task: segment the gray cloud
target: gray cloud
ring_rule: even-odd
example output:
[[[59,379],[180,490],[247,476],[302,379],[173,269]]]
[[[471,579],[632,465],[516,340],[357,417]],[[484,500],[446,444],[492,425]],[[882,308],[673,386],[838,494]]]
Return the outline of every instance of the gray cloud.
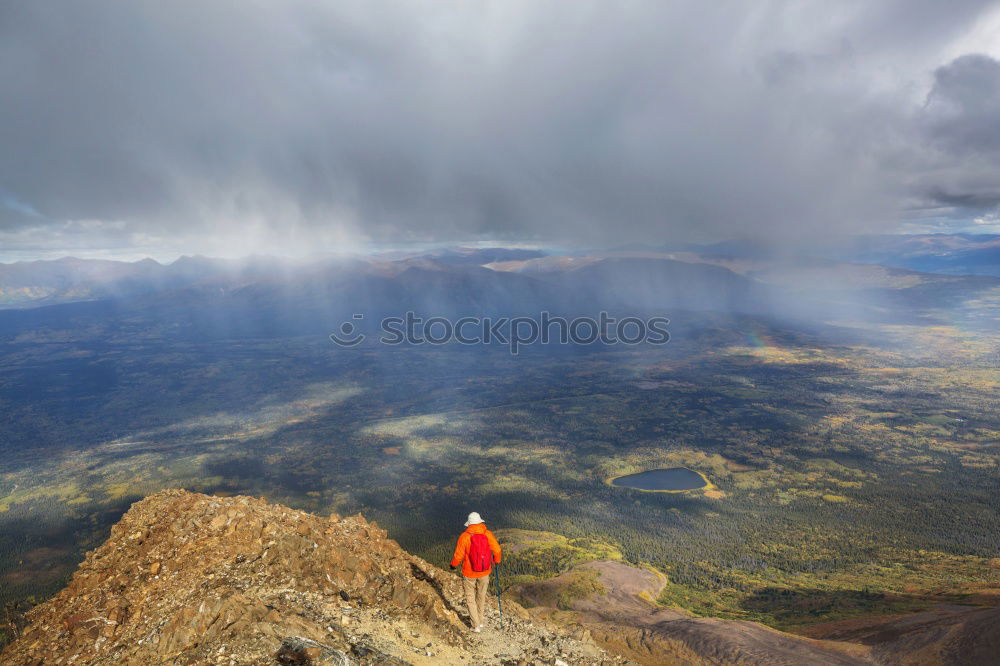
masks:
[[[638,239],[708,239],[747,234],[774,238],[892,224],[904,207],[949,207],[953,214],[997,206],[999,63],[983,55],[951,59],[948,50],[980,20],[990,3],[915,2],[716,5],[712,3],[486,2],[129,2],[82,0],[63,3],[7,2],[0,4],[0,185],[0,228],[12,239],[100,232],[99,245],[242,246],[247,250],[332,245],[353,240],[509,237],[599,242]]]
[[[928,95],[920,120],[929,146],[939,152],[934,156],[936,169],[926,184],[928,198],[959,210],[988,211],[1000,205],[1000,62],[988,56],[972,54],[960,57],[935,71],[933,87]]]
[[[965,55],[936,70],[934,76],[934,85],[927,99],[927,119],[932,135],[944,144],[947,149],[959,155],[978,154],[996,156],[1000,150],[1000,64],[997,60],[983,55]]]

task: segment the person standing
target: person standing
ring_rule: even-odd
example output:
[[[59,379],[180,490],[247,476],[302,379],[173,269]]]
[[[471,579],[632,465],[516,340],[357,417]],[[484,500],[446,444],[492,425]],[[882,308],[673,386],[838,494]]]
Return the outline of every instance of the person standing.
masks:
[[[464,590],[473,630],[478,633],[482,630],[489,582],[489,576],[494,564],[499,565],[501,561],[501,548],[493,534],[487,528],[479,513],[471,512],[465,524],[467,529],[459,536],[450,567],[454,571],[461,563]]]

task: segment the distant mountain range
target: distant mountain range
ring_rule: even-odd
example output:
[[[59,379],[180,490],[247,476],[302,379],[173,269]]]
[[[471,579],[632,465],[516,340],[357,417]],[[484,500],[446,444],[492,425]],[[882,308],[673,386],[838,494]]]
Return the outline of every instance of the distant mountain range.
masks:
[[[303,263],[260,255],[238,260],[185,256],[166,266],[149,259],[130,263],[70,258],[0,265],[0,308],[21,310],[88,302],[105,318],[110,310],[129,320],[169,322],[170,326],[197,335],[294,333],[320,330],[363,312],[371,325],[381,317],[412,311],[428,316],[510,316],[548,311],[563,314],[610,312],[668,312],[686,310],[773,315],[781,319],[851,318],[869,320],[921,320],[954,311],[991,326],[990,306],[1000,300],[1000,277],[985,275],[952,275],[894,267],[902,263],[959,262],[959,256],[985,256],[1000,249],[1000,237],[871,237],[866,256],[895,256],[895,264],[879,265],[833,258],[768,256],[761,247],[734,243],[674,251],[648,248],[564,254],[505,248],[454,248],[396,256],[350,256]],[[59,311],[4,317],[0,330],[32,330],[42,318],[60,318]],[[76,308],[74,317],[88,310]]]
[[[974,274],[1000,276],[1000,235],[952,234],[925,234],[908,236],[864,236],[857,238],[849,256],[856,261],[909,268],[916,270],[949,274]]]
[[[917,271],[959,275],[987,275],[1000,276],[1000,234],[917,234],[911,235],[889,234],[869,234],[850,237],[846,243],[797,246],[793,255],[820,257],[857,263],[872,264],[912,269]],[[752,240],[733,240],[705,246],[687,245],[671,249],[694,251],[708,255],[747,258],[774,258],[788,255],[787,247],[780,253],[770,244]]]

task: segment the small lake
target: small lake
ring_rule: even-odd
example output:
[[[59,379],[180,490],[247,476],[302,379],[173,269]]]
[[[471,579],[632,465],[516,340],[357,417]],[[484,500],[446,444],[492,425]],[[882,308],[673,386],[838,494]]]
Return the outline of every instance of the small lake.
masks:
[[[651,470],[619,477],[612,480],[611,484],[615,486],[645,490],[678,491],[702,488],[707,485],[706,480],[698,473],[683,467]]]

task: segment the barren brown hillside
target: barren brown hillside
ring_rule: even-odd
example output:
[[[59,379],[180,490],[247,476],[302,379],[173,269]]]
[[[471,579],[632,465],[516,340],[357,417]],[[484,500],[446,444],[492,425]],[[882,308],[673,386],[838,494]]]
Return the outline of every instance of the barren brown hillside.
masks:
[[[548,664],[788,664],[983,664],[1000,652],[997,609],[959,610],[832,630],[820,640],[779,632],[755,623],[692,617],[685,612],[655,607],[651,602],[664,581],[656,574],[618,562],[593,562],[517,591],[533,607],[530,612],[505,597],[503,627],[493,607],[483,634],[469,633],[458,577],[402,550],[384,531],[360,516],[323,518],[250,497],[216,497],[169,489],[137,502],[113,528],[109,540],[88,555],[62,593],[29,612],[29,626],[0,656],[3,665],[114,664],[499,664],[521,666]],[[566,611],[564,587],[580,583],[581,576],[591,583],[589,593],[575,594]]]

